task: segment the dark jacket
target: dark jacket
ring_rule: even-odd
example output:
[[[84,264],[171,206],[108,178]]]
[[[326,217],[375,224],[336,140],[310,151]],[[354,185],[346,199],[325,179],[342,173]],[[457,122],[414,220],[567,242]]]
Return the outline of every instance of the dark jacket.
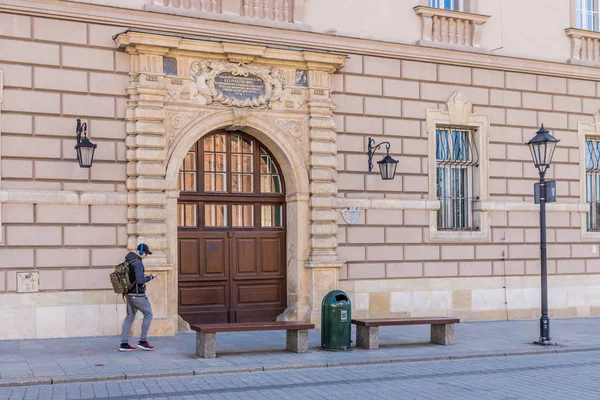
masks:
[[[125,258],[125,260],[130,262],[129,266],[130,270],[130,281],[135,284],[130,288],[128,294],[136,294],[145,295],[146,291],[146,283],[153,279],[153,276],[144,276],[145,269],[141,257],[137,254],[133,252],[129,252]]]

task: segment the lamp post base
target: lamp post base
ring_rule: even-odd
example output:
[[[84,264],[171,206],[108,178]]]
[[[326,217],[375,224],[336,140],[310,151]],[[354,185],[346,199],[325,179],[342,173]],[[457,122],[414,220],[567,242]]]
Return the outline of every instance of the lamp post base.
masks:
[[[534,341],[533,344],[544,346],[555,346],[558,344],[555,342],[553,342],[544,338],[541,338],[537,340],[539,341]]]

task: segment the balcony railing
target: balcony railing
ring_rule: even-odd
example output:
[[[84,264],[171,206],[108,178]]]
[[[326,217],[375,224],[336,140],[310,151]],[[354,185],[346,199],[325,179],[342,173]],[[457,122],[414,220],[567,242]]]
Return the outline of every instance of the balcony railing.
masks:
[[[149,4],[144,7],[148,11],[166,13],[186,16],[219,20],[248,24],[301,29],[309,29],[301,25],[304,11],[304,0],[149,0]]]
[[[600,32],[591,31],[572,28],[565,31],[571,40],[571,57],[568,61],[569,63],[576,64],[596,66],[600,66]]]
[[[483,29],[483,24],[488,20],[489,16],[422,6],[418,6],[414,8],[417,15],[422,16],[422,37],[418,44],[429,46],[460,49],[465,50],[478,50],[481,46],[481,40]]]

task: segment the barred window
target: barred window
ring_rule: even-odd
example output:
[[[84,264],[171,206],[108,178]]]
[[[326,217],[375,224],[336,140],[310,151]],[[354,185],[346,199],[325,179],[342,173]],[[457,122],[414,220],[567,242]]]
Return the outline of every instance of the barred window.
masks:
[[[587,222],[587,231],[600,231],[600,146],[600,141],[592,138],[586,138],[586,152],[585,156],[586,176],[585,186],[586,202],[588,203]]]
[[[576,7],[576,24],[578,29],[590,30],[593,31],[600,31],[600,13],[599,0],[577,0]]]
[[[474,208],[474,202],[480,198],[475,193],[476,177],[479,155],[474,136],[474,130],[458,127],[438,126],[436,130],[436,189],[437,197],[440,202],[440,208],[437,214],[437,230],[477,230]]]
[[[462,11],[462,5],[461,7],[462,0],[429,0],[429,7],[438,8],[456,11]]]

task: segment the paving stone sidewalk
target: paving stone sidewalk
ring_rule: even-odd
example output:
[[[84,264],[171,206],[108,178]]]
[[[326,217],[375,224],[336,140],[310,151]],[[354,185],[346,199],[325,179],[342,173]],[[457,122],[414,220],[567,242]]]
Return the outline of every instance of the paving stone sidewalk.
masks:
[[[600,318],[553,319],[551,327],[552,338],[559,345],[550,347],[541,347],[532,344],[539,333],[539,321],[511,321],[462,323],[455,325],[455,346],[441,346],[428,343],[430,326],[381,327],[380,332],[380,350],[353,349],[347,352],[329,352],[320,350],[320,330],[309,331],[309,353],[297,354],[285,351],[285,331],[228,333],[217,334],[217,359],[205,359],[195,356],[195,333],[181,333],[174,336],[156,337],[148,339],[157,349],[153,352],[137,351],[122,353],[118,351],[119,337],[93,337],[89,338],[0,341],[0,386],[28,385],[110,380],[133,379],[144,377],[197,375],[226,372],[263,371],[283,369],[321,367],[462,358],[600,350]]]

